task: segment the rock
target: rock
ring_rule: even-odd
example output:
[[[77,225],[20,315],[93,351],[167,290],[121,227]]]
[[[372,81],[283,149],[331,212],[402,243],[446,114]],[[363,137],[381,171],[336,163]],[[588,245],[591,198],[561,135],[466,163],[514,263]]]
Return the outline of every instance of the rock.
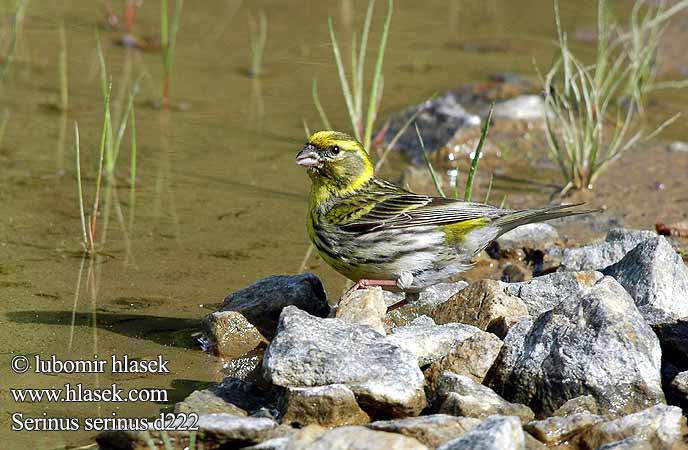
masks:
[[[510,250],[525,248],[534,249],[544,249],[554,244],[559,239],[559,235],[556,229],[552,225],[545,223],[532,223],[520,226],[504,234],[496,240],[501,250],[509,251]]]
[[[275,337],[266,350],[263,365],[264,378],[276,386],[291,387],[318,386],[333,384],[345,384],[352,390],[363,409],[373,417],[393,417],[418,415],[426,403],[424,392],[424,379],[416,358],[412,353],[399,347],[367,326],[355,324],[338,319],[319,319],[292,306],[285,308],[281,316]]]
[[[538,277],[525,282],[502,285],[505,292],[509,295],[519,298],[525,305],[529,314],[535,317],[551,309],[562,300],[570,295],[583,292],[591,287],[604,276],[600,272],[592,271],[585,272],[556,272]]]
[[[525,449],[528,450],[547,450],[549,449],[545,445],[529,434],[528,433],[524,433],[525,443]]]
[[[228,414],[219,413],[200,416],[198,422],[198,437],[201,442],[211,442],[217,445],[248,445],[253,444],[288,433],[287,429],[279,427],[275,421],[267,418],[239,417]]]
[[[688,153],[688,142],[678,141],[676,141],[669,144],[668,149],[670,152],[683,153]]]
[[[227,311],[239,312],[249,322],[264,336],[270,340],[273,336],[281,312],[284,307],[292,305],[315,316],[326,317],[330,310],[323,287],[319,279],[312,272],[289,276],[283,275],[266,277],[247,287],[233,293],[225,298],[218,312]]]
[[[414,438],[423,444],[430,448],[435,448],[446,442],[463,434],[481,423],[480,419],[464,417],[459,417],[442,414],[431,415],[385,421],[378,421],[370,423],[365,427],[375,430],[402,434],[406,436]]]
[[[384,335],[386,330],[383,323],[387,308],[383,296],[383,292],[381,287],[371,287],[373,288],[362,289],[352,292],[340,302],[336,310],[335,317],[352,322],[367,325]]]
[[[230,359],[238,357],[243,355],[258,347],[262,343],[267,343],[266,339],[261,334],[240,312],[234,311],[218,311],[210,314],[204,318],[203,324],[206,335],[211,342],[211,345],[219,356]]]
[[[454,322],[459,322],[472,325],[487,331],[496,331],[503,336],[503,330],[508,328],[521,318],[528,316],[528,311],[524,303],[519,299],[504,293],[504,283],[494,280],[481,280],[471,284],[465,289],[454,295],[447,301],[437,306],[429,315],[439,324]]]
[[[248,379],[255,376],[262,360],[264,349],[258,349],[236,358],[225,361],[221,372],[225,377],[241,379]]]
[[[582,413],[586,413],[594,415],[597,415],[598,411],[598,406],[594,397],[590,395],[585,395],[583,396],[579,396],[565,402],[563,405],[553,412],[552,416],[564,416]]]
[[[291,442],[288,447],[300,450],[376,450],[383,449],[406,450],[428,450],[428,448],[413,438],[399,434],[373,430],[360,426],[346,426],[333,429],[322,434],[307,444],[301,443],[292,447]]]
[[[508,400],[531,406],[537,414],[549,415],[567,401],[577,396],[589,394],[595,397],[602,413],[613,415],[627,414],[664,401],[660,379],[661,352],[657,338],[639,313],[628,293],[612,277],[604,277],[589,290],[569,296],[551,310],[539,316],[528,330],[528,322],[521,322],[511,329],[505,340],[501,353],[485,382]]]
[[[617,263],[605,269],[604,273],[615,278],[633,298],[637,307],[647,322],[653,325],[673,322],[677,319],[688,318],[688,269],[681,258],[673,249],[664,236],[657,236],[640,243]]]
[[[616,228],[609,231],[604,242],[593,244],[578,248],[572,248],[564,249],[562,261],[559,271],[574,271],[601,270],[619,261],[630,251],[642,242],[657,235],[651,231]]]
[[[673,444],[681,439],[681,427],[686,421],[682,416],[680,408],[674,406],[656,405],[647,409],[611,421],[599,423],[588,430],[582,438],[587,448],[595,449],[604,444],[622,440],[631,437],[639,437],[651,444],[651,448],[659,450],[670,450]]]
[[[291,438],[290,436],[284,436],[266,440],[258,444],[247,447],[243,447],[243,450],[286,450]]]
[[[507,263],[503,266],[502,275],[500,278],[501,281],[507,283],[518,282],[522,282],[531,279],[532,277],[530,270],[521,264],[519,263]]]
[[[446,145],[460,129],[468,127],[478,127],[482,121],[479,116],[467,113],[461,105],[455,93],[449,92],[444,95],[433,98],[422,103],[408,108],[391,116],[385,135],[384,141],[387,146],[409,119],[415,114],[417,115],[414,121],[420,133],[427,152],[432,152]],[[401,135],[392,148],[403,153],[414,165],[424,164],[423,150],[421,146],[414,126],[409,126]]]
[[[579,434],[596,424],[604,420],[603,416],[594,415],[585,412],[564,416],[551,417],[543,420],[531,421],[523,428],[540,441],[548,445],[556,445],[569,440],[574,436]]]
[[[493,117],[498,118],[514,120],[525,120],[529,121],[544,120],[546,112],[545,104],[543,98],[539,95],[522,95],[499,103],[494,106]]]
[[[175,404],[175,413],[187,413],[194,412],[201,415],[216,413],[225,413],[237,416],[248,416],[247,412],[223,398],[218,393],[208,389],[193,392],[182,401]]]
[[[282,422],[294,426],[295,423],[301,425],[318,424],[324,426],[336,426],[368,423],[370,419],[366,413],[361,410],[357,403],[353,392],[343,384],[333,384],[333,385],[313,387],[287,387],[280,403]]]
[[[525,446],[524,435],[517,417],[492,416],[483,421],[482,423],[461,436],[442,445],[436,450],[524,450]]]
[[[688,401],[688,371],[684,371],[676,375],[671,382],[671,386],[678,392],[679,392],[685,396]]]
[[[622,440],[613,442],[611,443],[605,444],[597,448],[597,450],[654,450],[652,446],[645,440],[641,438],[635,437],[631,437]]]
[[[502,342],[498,337],[491,333],[480,331],[461,342],[447,355],[432,364],[425,372],[426,378],[431,389],[435,388],[437,380],[442,373],[446,371],[467,376],[481,384],[498,356],[502,346]]]
[[[387,313],[386,318],[387,328],[391,329],[394,326],[402,326],[407,324],[422,315],[427,315],[438,305],[445,302],[456,293],[468,286],[468,283],[464,281],[459,281],[452,283],[440,283],[429,287],[420,292],[418,299],[406,305]],[[389,306],[404,299],[404,294],[393,293],[388,291],[384,291],[385,303]]]
[[[414,321],[410,325],[393,329],[391,334],[387,339],[394,344],[413,353],[418,359],[418,364],[422,367],[437,361],[447,355],[464,341],[476,334],[482,332],[478,328],[468,325],[456,323],[441,325],[429,324],[425,321],[420,323]]]
[[[439,406],[439,412],[459,416],[481,418],[497,414],[515,416],[519,417],[524,424],[531,421],[534,416],[532,411],[525,405],[509,403],[489,388],[473,381],[471,378],[449,372],[445,372],[438,378],[435,404]]]

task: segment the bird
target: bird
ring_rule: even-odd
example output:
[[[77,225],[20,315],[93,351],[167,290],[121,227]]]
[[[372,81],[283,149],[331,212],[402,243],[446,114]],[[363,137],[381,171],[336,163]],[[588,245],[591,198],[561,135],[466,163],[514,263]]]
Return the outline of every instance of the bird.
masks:
[[[336,131],[318,131],[311,135],[296,157],[296,163],[305,169],[311,181],[307,222],[308,236],[323,260],[335,270],[355,283],[344,296],[353,290],[380,285],[382,289],[407,293],[407,299],[391,306],[388,311],[404,304],[415,294],[432,285],[449,280],[452,276],[467,271],[473,266],[475,257],[499,236],[521,225],[591,212],[592,211],[571,209],[582,204],[551,205],[536,209],[511,210],[479,203],[413,193],[375,175],[373,165],[364,146],[350,135]]]

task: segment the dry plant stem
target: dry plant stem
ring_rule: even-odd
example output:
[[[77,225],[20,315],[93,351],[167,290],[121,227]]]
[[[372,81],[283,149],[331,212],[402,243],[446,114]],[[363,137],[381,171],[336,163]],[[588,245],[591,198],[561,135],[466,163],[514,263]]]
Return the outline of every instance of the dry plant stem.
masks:
[[[91,255],[95,256],[94,239],[95,241],[97,219],[100,197],[102,181],[103,168],[106,140],[106,138],[109,132],[110,123],[109,116],[109,105],[111,89],[111,82],[110,82],[107,89],[105,99],[105,109],[103,125],[103,130],[101,136],[99,156],[99,161],[96,186],[96,191],[92,213],[90,232]]]
[[[75,144],[76,162],[77,182],[77,186],[79,203],[80,215],[83,237],[83,241],[84,251],[86,251],[90,248],[89,241],[87,234],[84,206],[84,202],[82,186],[82,182],[80,162],[80,141],[78,123],[75,121]]]
[[[414,124],[417,136],[419,141],[426,165],[430,173],[435,187],[437,191],[441,197],[446,198],[446,196],[442,189],[440,180],[439,179],[428,157],[423,140],[418,128],[418,124]]]

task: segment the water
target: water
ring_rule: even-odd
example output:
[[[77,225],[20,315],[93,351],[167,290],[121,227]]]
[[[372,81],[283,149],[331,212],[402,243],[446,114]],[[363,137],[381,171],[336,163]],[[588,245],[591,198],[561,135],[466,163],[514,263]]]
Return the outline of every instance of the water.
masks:
[[[159,111],[149,105],[159,94],[162,66],[160,54],[129,50],[113,44],[119,32],[100,31],[107,64],[113,83],[113,116],[119,117],[132,79],[146,73],[135,107],[139,158],[134,196],[129,189],[129,138],[126,134],[116,172],[117,186],[104,190],[97,237],[103,252],[94,260],[81,258],[81,231],[74,170],[73,125],[79,123],[87,211],[93,199],[102,108],[94,29],[105,20],[100,3],[83,0],[57,3],[30,2],[9,79],[0,89],[0,110],[7,110],[9,119],[0,150],[0,280],[3,304],[0,329],[2,430],[11,428],[10,413],[19,412],[26,417],[112,417],[148,417],[184,398],[191,390],[220,379],[221,360],[202,352],[196,340],[200,320],[229,293],[269,274],[297,273],[308,246],[305,230],[308,180],[293,158],[305,139],[302,119],[314,130],[321,126],[311,98],[311,81],[317,78],[321,100],[335,127],[348,130],[348,120],[331,55],[326,18],[332,16],[340,39],[347,44],[366,10],[364,1],[226,1],[186,2],[179,34],[171,91],[173,103],[187,110]],[[380,117],[464,82],[482,80],[490,73],[506,70],[534,77],[532,58],[544,68],[552,58],[554,30],[551,2],[545,0],[420,2],[397,0],[385,63],[385,94]],[[112,354],[144,359],[166,358],[171,372],[162,374],[12,374],[9,360],[17,354],[68,359],[108,358]],[[60,387],[66,383],[82,383],[91,387],[162,388],[168,391],[167,401],[128,403],[14,403],[7,388]],[[31,444],[31,448],[51,448],[88,443],[96,432],[9,432],[3,438],[15,446]],[[250,58],[247,14],[267,12],[268,34],[263,76],[254,80],[245,75]],[[62,19],[66,27],[70,110],[62,113],[53,108],[59,98],[58,31]],[[562,16],[569,29],[595,25],[594,1],[564,3]],[[156,35],[159,25],[158,2],[146,1],[137,16],[135,30],[140,36]],[[324,279],[328,291],[336,297],[346,282],[314,257],[308,266]],[[371,62],[386,2],[377,4],[370,47]],[[9,5],[2,6],[3,30],[9,22]],[[122,2],[113,2],[118,13]]]

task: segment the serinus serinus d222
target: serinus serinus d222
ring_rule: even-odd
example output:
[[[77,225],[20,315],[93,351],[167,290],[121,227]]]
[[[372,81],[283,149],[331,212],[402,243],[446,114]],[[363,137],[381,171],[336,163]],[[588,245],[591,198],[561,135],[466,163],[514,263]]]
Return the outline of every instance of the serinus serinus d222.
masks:
[[[408,191],[375,176],[373,166],[364,148],[357,140],[346,134],[333,131],[321,131],[311,135],[296,159],[297,164],[306,168],[312,182],[307,223],[308,235],[321,256],[330,266],[356,283],[352,289],[375,285],[388,289],[414,293],[469,269],[475,256],[501,235],[521,225],[590,212],[569,209],[574,205],[558,205],[529,210],[501,209],[490,205],[416,194]]]

